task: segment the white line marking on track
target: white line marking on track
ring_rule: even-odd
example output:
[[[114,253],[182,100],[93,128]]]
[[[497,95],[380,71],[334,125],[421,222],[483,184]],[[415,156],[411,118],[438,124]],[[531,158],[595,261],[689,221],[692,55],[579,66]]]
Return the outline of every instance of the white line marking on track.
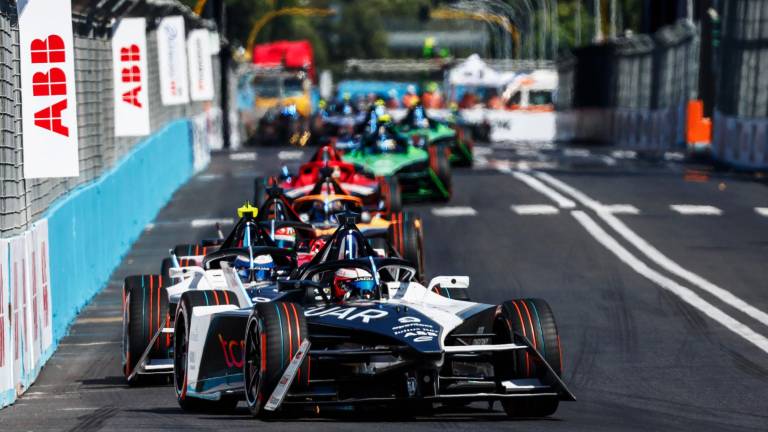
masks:
[[[481,146],[475,146],[473,150],[473,153],[475,157],[480,156],[487,156],[493,153],[493,149],[489,147]]]
[[[512,174],[516,178],[526,184],[530,187],[546,196],[556,203],[561,208],[571,209],[576,207],[576,203],[574,201],[570,200],[532,176],[528,174],[503,168],[499,168],[499,171]]]
[[[199,181],[203,181],[205,182],[219,179],[223,177],[221,174],[204,174],[197,176],[195,179]]]
[[[587,149],[569,148],[563,150],[563,152],[564,156],[569,157],[587,157],[591,155],[591,151]]]
[[[463,206],[455,206],[453,207],[446,207],[434,208],[430,211],[433,215],[441,217],[452,217],[469,216],[473,216],[477,215],[477,211],[471,207]]]
[[[512,205],[511,208],[516,214],[521,215],[551,215],[558,214],[560,210],[556,207],[551,205]]]
[[[121,342],[119,341],[102,341],[98,342],[78,343],[60,343],[59,346],[62,347],[68,346],[81,347],[93,346],[112,345],[121,344]]]
[[[727,290],[720,287],[698,275],[684,268],[669,258],[632,230],[612,214],[602,209],[602,205],[569,185],[545,173],[537,173],[538,177],[543,179],[564,192],[569,194],[587,207],[595,211],[597,215],[626,240],[646,256],[660,266],[674,275],[681,278],[714,296],[725,303],[753,318],[768,327],[768,314],[737,297]]]
[[[628,150],[616,150],[611,152],[611,156],[614,158],[619,159],[635,159],[637,155],[638,154],[634,151]]]
[[[234,220],[231,218],[221,218],[219,219],[194,219],[190,222],[191,228],[196,228],[212,226],[216,225],[217,223],[221,225],[226,225],[233,224]]]
[[[278,154],[278,159],[283,160],[297,160],[302,158],[304,153],[304,152],[300,150],[295,150],[297,151],[280,151]]]
[[[716,216],[720,216],[723,212],[718,208],[713,206],[707,205],[674,204],[669,206],[671,210],[672,210],[682,215],[697,215]]]
[[[620,244],[583,211],[575,210],[572,215],[595,239],[635,271],[658,285],[662,288],[674,294],[684,301],[767,353],[768,353],[768,338],[757,333],[744,324],[736,320],[689,289],[666,277],[648,266]]]
[[[755,208],[756,213],[762,216],[767,217],[768,217],[768,207],[757,207],[759,208]]]
[[[629,214],[636,215],[640,214],[640,210],[633,206],[628,204],[612,204],[610,205],[603,205],[602,208],[603,210],[613,214]]]
[[[229,155],[229,159],[233,161],[253,161],[257,160],[258,154],[255,152],[240,152],[238,153],[232,153]]]

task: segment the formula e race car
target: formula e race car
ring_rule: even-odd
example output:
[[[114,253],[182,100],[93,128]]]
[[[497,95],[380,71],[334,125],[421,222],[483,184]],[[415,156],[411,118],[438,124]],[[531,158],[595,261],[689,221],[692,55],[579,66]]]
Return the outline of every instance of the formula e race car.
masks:
[[[416,104],[408,110],[407,114],[398,124],[395,129],[400,133],[416,142],[419,146],[431,146],[446,147],[450,149],[450,163],[461,166],[471,166],[473,162],[473,142],[464,129],[458,124],[451,125],[427,116],[425,109],[422,104]]]
[[[396,178],[400,187],[403,201],[421,201],[427,199],[434,199],[447,202],[452,194],[449,156],[450,150],[446,147],[432,146],[418,147],[412,144],[410,140],[397,131],[387,113],[379,117],[375,132],[365,136],[361,147],[344,154],[342,159],[359,167],[359,169],[376,177]]]
[[[278,179],[267,177],[259,177],[254,180],[254,202],[259,203],[264,199],[266,188],[274,184],[280,185],[289,199],[294,199],[309,194],[328,178],[332,178],[338,185],[343,194],[359,198],[368,211],[399,212],[402,208],[401,188],[395,178],[387,177],[379,177],[357,170],[355,165],[343,161],[340,154],[333,146],[328,145],[320,147],[309,161],[300,166],[297,174],[292,174],[285,168]]]
[[[361,219],[357,226],[381,256],[400,257],[414,264],[419,278],[425,276],[423,241],[423,226],[420,216],[407,212],[370,212],[365,210],[362,200],[354,196],[347,195],[340,185],[331,176],[325,176],[310,193],[291,201],[279,187],[273,186],[267,190],[267,199],[259,209],[257,220],[271,233],[276,231],[269,221],[278,221],[282,223],[309,223],[313,229],[312,234],[303,241],[297,241],[295,247],[300,265],[313,257],[339,225],[337,215],[349,211],[361,214]],[[281,234],[278,227],[277,236]]]
[[[393,404],[427,413],[436,403],[449,406],[476,401],[499,401],[508,416],[546,416],[555,412],[561,400],[576,400],[561,379],[562,367],[559,337],[553,314],[546,302],[538,299],[517,299],[494,305],[469,302],[467,277],[451,276],[435,277],[426,287],[414,281],[415,269],[402,259],[377,257],[349,215],[342,218],[339,229],[311,262],[295,270],[289,279],[278,279],[274,285],[251,289],[242,285],[229,263],[241,251],[222,251],[218,256],[205,259],[204,267],[219,270],[225,283],[215,283],[203,269],[186,268],[181,271],[184,280],[197,281],[198,285],[181,294],[176,314],[174,334],[174,383],[178,402],[184,410],[232,409],[243,398],[254,415],[262,417],[294,407],[353,406],[364,404]]]
[[[181,278],[182,269],[201,269],[206,261],[221,255],[221,251],[240,250],[239,260],[232,266],[243,273],[245,282],[255,286],[273,282],[277,277],[289,275],[299,264],[298,255],[293,245],[314,234],[313,227],[303,223],[281,221],[269,223],[255,221],[257,209],[247,205],[238,209],[241,218],[227,238],[218,244],[180,245],[171,251],[171,257],[163,262],[160,275],[142,275],[130,276],[125,279],[123,289],[123,320],[122,363],[124,375],[129,384],[139,383],[143,376],[157,374],[170,374],[172,370],[172,353],[173,319],[181,292],[198,287],[201,281]],[[205,270],[197,274],[214,287],[224,286],[224,276],[220,270]],[[292,242],[288,245],[276,233],[290,228]],[[307,262],[314,254],[304,253],[303,257]],[[258,273],[258,278],[251,277],[252,272]]]

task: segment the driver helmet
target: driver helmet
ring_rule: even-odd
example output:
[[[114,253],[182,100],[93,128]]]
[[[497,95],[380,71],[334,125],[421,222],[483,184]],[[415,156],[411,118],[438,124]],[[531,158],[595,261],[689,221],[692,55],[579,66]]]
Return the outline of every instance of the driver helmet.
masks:
[[[372,299],[375,291],[375,282],[373,276],[367,270],[356,268],[341,268],[335,272],[332,292],[334,300],[344,300],[352,297],[363,299]]]
[[[278,247],[283,248],[294,248],[296,241],[296,232],[294,228],[290,227],[276,229],[273,239]]]
[[[261,255],[254,257],[253,262],[252,263],[248,256],[240,255],[234,260],[234,267],[242,281],[247,282],[256,282],[271,281],[275,265],[271,255]]]

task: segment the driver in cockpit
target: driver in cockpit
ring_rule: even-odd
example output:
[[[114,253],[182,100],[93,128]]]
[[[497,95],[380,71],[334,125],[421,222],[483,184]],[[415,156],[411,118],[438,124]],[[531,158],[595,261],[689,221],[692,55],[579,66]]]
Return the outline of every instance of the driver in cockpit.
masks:
[[[238,275],[243,283],[254,283],[256,284],[275,281],[275,263],[270,255],[260,255],[255,257],[251,260],[248,256],[240,255],[235,259],[233,265]]]
[[[375,298],[376,288],[376,283],[374,277],[367,270],[356,268],[341,268],[335,272],[332,289],[332,298],[336,301],[346,301],[359,299],[366,300],[371,300]]]

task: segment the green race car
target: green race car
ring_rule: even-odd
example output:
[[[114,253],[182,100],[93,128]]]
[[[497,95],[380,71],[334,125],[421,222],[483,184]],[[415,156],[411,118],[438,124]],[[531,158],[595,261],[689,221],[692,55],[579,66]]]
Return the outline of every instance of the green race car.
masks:
[[[459,166],[471,166],[473,162],[472,140],[460,125],[439,121],[427,116],[423,106],[418,104],[409,109],[406,115],[395,128],[401,134],[410,139],[418,138],[424,147],[433,146],[450,148],[450,163]]]
[[[435,146],[420,148],[412,145],[409,138],[397,132],[393,125],[385,120],[380,125],[377,132],[364,137],[361,146],[345,154],[342,159],[377,177],[396,177],[401,190],[401,195],[404,201],[412,201],[434,200],[449,201],[451,194],[451,176],[448,149]]]

